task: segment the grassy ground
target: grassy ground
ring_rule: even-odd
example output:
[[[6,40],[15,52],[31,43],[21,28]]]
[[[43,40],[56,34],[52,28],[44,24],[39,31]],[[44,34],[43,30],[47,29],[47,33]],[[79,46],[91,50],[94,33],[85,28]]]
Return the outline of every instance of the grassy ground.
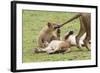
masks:
[[[76,13],[59,12],[41,11],[35,11],[23,10],[23,62],[34,62],[49,61],[58,61],[73,60],[84,60],[89,59],[91,58],[90,51],[86,51],[88,50],[86,48],[82,48],[84,49],[83,51],[79,51],[79,49],[75,47],[72,47],[72,52],[64,54],[57,54],[49,55],[45,53],[34,54],[32,53],[32,49],[36,48],[37,46],[37,37],[40,31],[47,23],[47,22],[62,23],[66,21],[70,18],[76,14]],[[75,33],[78,33],[79,29],[79,19],[78,19],[74,21],[69,23],[70,24],[67,24],[63,27],[61,29],[61,35],[62,37],[65,33],[70,31],[71,30],[75,31]]]

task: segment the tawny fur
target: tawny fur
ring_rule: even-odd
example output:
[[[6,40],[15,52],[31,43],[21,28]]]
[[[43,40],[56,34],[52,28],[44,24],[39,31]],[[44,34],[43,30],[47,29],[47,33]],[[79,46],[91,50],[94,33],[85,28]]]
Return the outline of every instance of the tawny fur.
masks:
[[[68,52],[70,50],[70,46],[69,42],[64,41],[60,40],[55,40],[51,41],[49,45],[45,48],[40,50],[41,51],[47,52],[48,54],[57,53],[61,53]]]
[[[50,23],[48,22],[46,26],[44,27],[43,28],[40,32],[38,38],[38,45],[40,48],[44,48],[48,46],[49,43],[53,40],[59,40],[60,36],[57,35],[60,34],[56,32],[59,31],[53,27],[58,24]]]

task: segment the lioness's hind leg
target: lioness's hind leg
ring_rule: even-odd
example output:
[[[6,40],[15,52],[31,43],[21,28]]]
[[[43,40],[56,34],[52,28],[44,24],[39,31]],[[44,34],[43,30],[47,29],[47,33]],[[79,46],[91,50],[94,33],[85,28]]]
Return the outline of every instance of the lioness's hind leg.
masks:
[[[85,32],[85,28],[81,17],[80,19],[80,29],[78,35],[76,37],[76,41],[77,47],[81,50],[82,50],[81,47],[79,43],[80,38],[82,37]]]
[[[91,51],[89,42],[90,40],[88,34],[84,40],[84,44],[86,48],[90,51],[90,49]]]

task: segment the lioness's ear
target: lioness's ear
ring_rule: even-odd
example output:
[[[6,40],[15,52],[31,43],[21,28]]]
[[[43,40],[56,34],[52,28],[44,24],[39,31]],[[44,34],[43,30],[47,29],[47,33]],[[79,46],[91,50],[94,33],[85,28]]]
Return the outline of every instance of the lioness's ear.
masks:
[[[51,27],[51,23],[49,21],[47,24],[48,27]]]

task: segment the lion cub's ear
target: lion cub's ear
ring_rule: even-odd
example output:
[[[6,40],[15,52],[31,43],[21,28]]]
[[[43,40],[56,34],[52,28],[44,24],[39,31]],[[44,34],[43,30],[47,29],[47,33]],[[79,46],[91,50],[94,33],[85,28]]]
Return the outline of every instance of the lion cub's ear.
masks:
[[[52,25],[49,21],[47,24],[48,27],[52,27]]]

